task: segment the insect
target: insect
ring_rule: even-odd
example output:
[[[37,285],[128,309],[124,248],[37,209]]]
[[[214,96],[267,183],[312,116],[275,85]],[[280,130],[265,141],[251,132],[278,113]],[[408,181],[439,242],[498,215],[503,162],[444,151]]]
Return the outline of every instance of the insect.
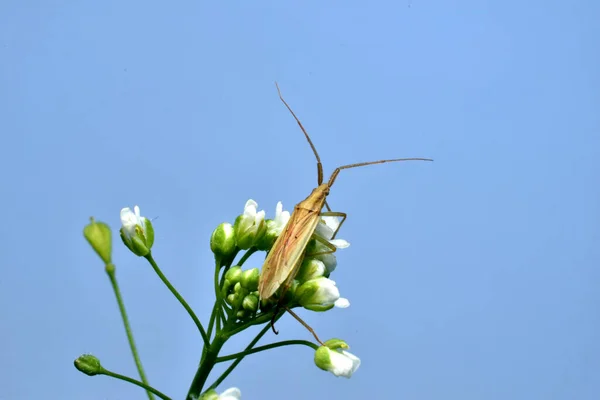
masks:
[[[318,153],[311,139],[300,121],[283,97],[276,82],[277,91],[280,99],[292,115],[304,134],[317,160],[318,185],[307,198],[295,206],[289,220],[268,254],[263,265],[259,285],[259,295],[262,300],[272,299],[279,289],[278,298],[280,303],[297,274],[305,256],[312,256],[332,253],[337,250],[330,242],[314,233],[322,216],[331,216],[340,217],[341,221],[333,234],[334,238],[348,215],[342,212],[332,212],[326,201],[328,195],[337,177],[342,170],[376,164],[414,160],[423,161],[434,161],[427,158],[410,158],[390,159],[352,164],[341,166],[335,169],[326,183],[324,183],[322,164]],[[323,244],[328,250],[312,254],[305,254],[308,243],[313,238]],[[287,310],[316,336],[313,331],[286,306]],[[321,212],[325,206],[327,211]]]

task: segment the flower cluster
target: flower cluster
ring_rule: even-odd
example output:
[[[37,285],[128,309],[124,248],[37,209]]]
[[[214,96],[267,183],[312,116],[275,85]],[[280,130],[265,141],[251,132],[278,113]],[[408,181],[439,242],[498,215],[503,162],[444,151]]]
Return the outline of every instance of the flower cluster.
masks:
[[[320,220],[314,234],[320,236],[321,240],[311,240],[307,248],[305,257],[292,285],[290,306],[296,304],[313,311],[325,311],[335,307],[345,308],[349,306],[349,301],[341,296],[335,282],[328,278],[337,266],[337,260],[330,248],[331,245],[339,249],[347,248],[350,244],[342,239],[333,239],[340,225],[339,217],[323,216]],[[275,219],[265,221],[265,210],[258,211],[258,205],[252,198],[246,202],[243,213],[237,217],[234,225],[223,223],[216,228],[211,237],[211,248],[216,256],[227,257],[241,250],[251,249],[269,251],[289,220],[290,212],[284,211],[281,201],[276,206]],[[242,274],[241,267],[237,266],[226,272],[224,289],[229,304],[233,305],[235,300],[248,305],[239,312],[240,318],[255,313],[258,297],[257,288],[247,285],[245,286],[235,280]],[[330,246],[324,245],[323,241],[329,242]],[[252,272],[253,276],[259,277],[256,272]],[[244,296],[250,296],[247,300]]]
[[[253,348],[256,343],[268,330],[268,324],[243,352],[219,358],[219,352],[226,341],[231,337],[254,325],[272,323],[287,310],[298,318],[290,309],[298,307],[320,312],[329,310],[334,307],[345,308],[349,306],[349,301],[341,296],[335,282],[329,278],[338,264],[333,250],[349,247],[348,241],[335,238],[341,223],[339,218],[331,216],[320,216],[314,232],[304,232],[312,236],[303,252],[303,259],[294,258],[296,268],[289,270],[291,285],[280,288],[271,299],[261,299],[259,293],[261,270],[257,267],[245,269],[244,264],[256,252],[270,252],[291,218],[290,212],[284,210],[281,202],[277,203],[274,219],[266,219],[265,210],[259,210],[256,202],[251,199],[246,202],[243,212],[236,218],[234,223],[221,223],[213,232],[210,239],[210,247],[215,257],[215,269],[214,280],[216,299],[206,330],[192,309],[168,280],[155,261],[151,252],[154,242],[154,229],[150,220],[141,215],[139,207],[123,208],[120,214],[121,223],[120,236],[126,247],[134,254],[147,260],[158,276],[186,310],[196,325],[204,343],[200,365],[187,396],[187,400],[241,400],[241,391],[235,387],[226,390],[220,394],[213,389],[217,384],[204,389],[208,373],[217,362],[244,358],[256,352],[291,344],[286,341]],[[141,381],[136,381],[105,369],[96,357],[86,354],[75,360],[75,368],[90,376],[105,375],[127,380],[145,389],[152,400],[154,395],[166,400],[170,398],[149,385],[140,361],[119,291],[115,273],[116,267],[112,260],[112,234],[109,226],[92,218],[91,223],[84,228],[84,236],[104,263],[117,299]],[[316,366],[337,376],[350,377],[359,367],[360,359],[347,351],[349,346],[339,338],[322,342],[311,329],[320,346],[305,340],[300,344],[314,348],[314,361]],[[221,382],[231,370],[227,370],[216,382]],[[235,264],[234,260],[240,252],[244,252]]]
[[[287,307],[300,306],[313,311],[326,311],[334,307],[345,308],[351,303],[345,298],[341,297],[335,282],[329,278],[337,266],[337,259],[330,246],[340,249],[348,248],[349,244],[346,240],[334,238],[340,226],[340,218],[333,216],[321,216],[314,234],[321,238],[311,240],[307,246],[306,255],[285,298]],[[290,213],[283,210],[281,201],[276,205],[275,219],[265,220],[265,210],[258,211],[258,203],[251,199],[246,202],[243,213],[237,217],[234,225],[225,223],[216,228],[211,238],[211,248],[217,257],[227,257],[241,250],[255,251],[260,250],[268,252],[284,229],[290,218]],[[257,268],[243,270],[239,264],[230,268],[224,275],[222,290],[227,303],[234,308],[238,319],[255,318],[265,304],[261,303],[257,289],[260,276]],[[324,342],[316,351],[315,362],[319,368],[332,372],[336,376],[350,377],[359,367],[360,359],[347,351],[349,346],[338,338]],[[329,242],[328,246],[322,242]]]

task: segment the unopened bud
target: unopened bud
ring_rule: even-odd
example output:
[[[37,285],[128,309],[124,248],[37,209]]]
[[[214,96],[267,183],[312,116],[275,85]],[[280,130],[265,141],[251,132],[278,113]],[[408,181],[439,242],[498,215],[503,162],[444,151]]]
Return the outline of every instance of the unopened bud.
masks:
[[[214,230],[211,236],[210,243],[211,251],[216,255],[223,257],[228,257],[232,255],[235,251],[235,235],[233,226],[229,223],[222,223]]]
[[[84,236],[97,254],[103,260],[105,264],[111,263],[112,242],[111,237],[111,230],[109,226],[102,222],[97,222],[92,218],[90,218],[91,222],[84,227]]]
[[[90,354],[84,354],[77,358],[74,362],[75,367],[80,371],[86,374],[86,375],[93,376],[103,372],[103,367],[102,367],[98,358]]]

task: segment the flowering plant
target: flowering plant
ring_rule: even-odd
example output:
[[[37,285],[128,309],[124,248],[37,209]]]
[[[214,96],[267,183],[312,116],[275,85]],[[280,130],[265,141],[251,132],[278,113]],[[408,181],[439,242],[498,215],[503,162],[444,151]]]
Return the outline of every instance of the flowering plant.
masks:
[[[139,207],[121,209],[120,235],[124,244],[134,254],[147,260],[157,275],[185,309],[196,325],[203,342],[199,365],[187,394],[187,400],[236,400],[241,398],[241,391],[235,387],[227,389],[220,394],[215,390],[244,358],[256,353],[288,345],[304,345],[313,349],[316,366],[337,376],[350,377],[359,367],[360,359],[347,351],[349,346],[341,339],[331,339],[324,342],[291,310],[298,307],[320,312],[336,307],[347,308],[350,302],[341,296],[335,282],[329,278],[338,263],[332,251],[322,251],[329,248],[324,242],[336,248],[346,248],[350,243],[334,237],[340,225],[338,217],[322,216],[305,253],[289,287],[279,289],[277,301],[260,298],[258,289],[261,276],[259,268],[243,268],[252,255],[259,252],[269,252],[291,217],[278,202],[274,219],[266,220],[264,211],[258,211],[258,204],[253,200],[248,200],[241,215],[236,218],[234,224],[222,223],[213,232],[210,239],[210,247],[215,259],[214,282],[215,302],[206,328],[189,305],[168,280],[153,257],[154,229],[151,221],[141,215]],[[84,236],[103,262],[116,297],[139,376],[139,380],[116,373],[104,368],[95,356],[86,353],[75,360],[75,368],[88,375],[104,375],[130,382],[146,390],[149,399],[171,399],[168,396],[151,386],[145,374],[132,334],[116,277],[116,268],[112,261],[111,228],[104,223],[93,220],[84,229]],[[312,332],[318,344],[304,340],[287,340],[256,347],[257,343],[285,312],[290,312]],[[263,329],[251,340],[246,348],[236,354],[220,355],[223,345],[232,337],[255,325],[264,325]],[[232,362],[222,374],[208,385],[208,378],[215,365],[224,362]]]

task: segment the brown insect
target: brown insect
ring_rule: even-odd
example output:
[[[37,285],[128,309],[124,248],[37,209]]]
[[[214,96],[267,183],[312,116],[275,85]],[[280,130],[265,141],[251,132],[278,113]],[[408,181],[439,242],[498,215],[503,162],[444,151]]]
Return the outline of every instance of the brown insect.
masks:
[[[334,239],[347,215],[342,212],[332,212],[326,200],[332,186],[341,170],[382,163],[417,160],[422,161],[434,161],[427,158],[411,158],[391,159],[358,163],[341,166],[335,169],[327,182],[323,184],[323,173],[321,160],[316,149],[304,127],[291,108],[284,99],[276,82],[279,97],[295,119],[305,136],[317,160],[318,185],[307,198],[295,206],[288,222],[268,254],[263,265],[259,285],[259,295],[262,300],[271,299],[279,289],[278,298],[280,303],[296,276],[305,256],[313,256],[332,253],[337,250],[329,241],[315,234],[315,231],[321,216],[332,216],[341,217],[340,223],[333,234]],[[311,254],[305,254],[308,243],[313,237],[329,249],[325,251]],[[293,312],[289,308],[285,308],[317,337],[314,332]],[[322,212],[324,206],[328,211]]]

